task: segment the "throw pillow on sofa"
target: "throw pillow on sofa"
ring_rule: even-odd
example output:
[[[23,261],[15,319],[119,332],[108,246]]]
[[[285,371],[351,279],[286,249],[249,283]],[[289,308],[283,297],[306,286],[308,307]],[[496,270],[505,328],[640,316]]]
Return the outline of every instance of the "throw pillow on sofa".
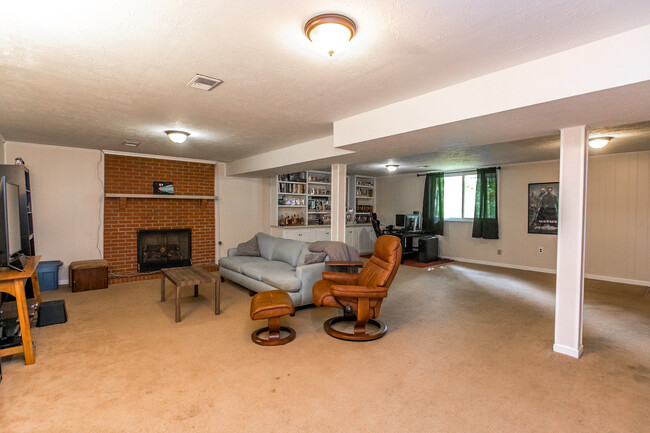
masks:
[[[255,236],[247,242],[241,243],[237,246],[237,255],[242,256],[260,256],[260,252],[258,244],[257,236]]]

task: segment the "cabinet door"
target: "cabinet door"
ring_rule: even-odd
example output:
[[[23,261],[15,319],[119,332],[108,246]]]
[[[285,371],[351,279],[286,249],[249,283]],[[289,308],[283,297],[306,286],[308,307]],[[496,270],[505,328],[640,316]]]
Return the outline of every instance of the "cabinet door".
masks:
[[[347,227],[346,230],[346,239],[345,243],[348,245],[353,247],[359,250],[359,234],[358,227]]]
[[[309,230],[304,230],[300,229],[302,230],[292,230],[295,232],[294,237],[293,239],[306,242],[308,241],[308,234]]]
[[[300,230],[294,229],[283,229],[282,232],[282,238],[286,239],[301,240],[302,238],[298,236]]]
[[[368,227],[359,227],[359,248],[360,253],[368,253],[373,251],[374,245],[374,231],[369,229]]]
[[[311,228],[304,230],[305,232],[305,238],[300,240],[307,242],[314,242],[320,240],[320,233],[321,233],[323,229],[315,228]]]
[[[331,229],[329,228],[325,229],[323,229],[323,234],[322,232],[321,237],[319,240],[328,241],[332,240],[331,239]]]

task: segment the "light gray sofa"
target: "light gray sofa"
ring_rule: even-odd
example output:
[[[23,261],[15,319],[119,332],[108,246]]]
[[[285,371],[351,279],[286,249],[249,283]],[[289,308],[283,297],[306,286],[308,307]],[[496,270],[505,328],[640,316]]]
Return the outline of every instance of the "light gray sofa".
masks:
[[[228,256],[220,259],[220,276],[241,285],[253,291],[258,292],[280,289],[286,291],[290,296],[295,306],[312,304],[312,288],[315,282],[322,279],[322,273],[325,269],[325,263],[320,263],[304,265],[305,256],[310,253],[308,249],[309,243],[294,240],[278,238],[262,233],[257,233],[257,238],[260,256],[243,256],[237,255],[237,248],[228,249]]]

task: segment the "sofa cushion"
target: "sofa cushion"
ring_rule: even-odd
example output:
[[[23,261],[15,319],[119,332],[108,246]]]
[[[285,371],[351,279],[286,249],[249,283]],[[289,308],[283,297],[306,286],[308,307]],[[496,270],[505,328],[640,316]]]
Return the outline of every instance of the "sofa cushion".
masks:
[[[243,256],[230,256],[221,258],[219,262],[220,266],[233,271],[241,273],[242,266],[246,264],[263,263],[267,263],[267,260],[261,257]]]
[[[271,236],[261,232],[256,235],[260,252],[260,256],[271,262],[273,253],[276,243],[282,239]]]
[[[278,261],[264,261],[262,262],[254,262],[246,263],[241,266],[241,273],[249,277],[259,281],[262,281],[263,276],[273,271],[279,271],[292,272],[292,266],[284,262]]]
[[[298,260],[305,244],[304,242],[287,239],[279,239],[274,248],[272,255],[272,260],[285,262],[295,268],[298,264]]]
[[[262,282],[263,282],[279,289],[289,292],[295,292],[300,290],[301,286],[301,280],[297,277],[295,272],[289,271],[270,270],[270,271],[264,273],[262,277]]]

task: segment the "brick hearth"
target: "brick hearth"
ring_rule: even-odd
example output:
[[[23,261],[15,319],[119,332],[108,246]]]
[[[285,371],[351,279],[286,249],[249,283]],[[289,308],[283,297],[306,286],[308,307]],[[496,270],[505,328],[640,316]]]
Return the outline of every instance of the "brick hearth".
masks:
[[[215,262],[215,209],[213,200],[202,207],[202,200],[178,199],[128,199],[124,209],[120,209],[120,198],[104,198],[104,257],[109,263],[110,283],[133,281],[154,278],[159,278],[159,274],[147,275],[137,274],[137,229],[169,229],[190,228],[192,232],[192,264],[207,264]],[[111,155],[105,155],[105,193],[138,194],[153,194],[153,181],[164,181],[173,182],[176,195],[193,195],[210,196],[214,195],[214,185],[215,167],[211,164]]]

